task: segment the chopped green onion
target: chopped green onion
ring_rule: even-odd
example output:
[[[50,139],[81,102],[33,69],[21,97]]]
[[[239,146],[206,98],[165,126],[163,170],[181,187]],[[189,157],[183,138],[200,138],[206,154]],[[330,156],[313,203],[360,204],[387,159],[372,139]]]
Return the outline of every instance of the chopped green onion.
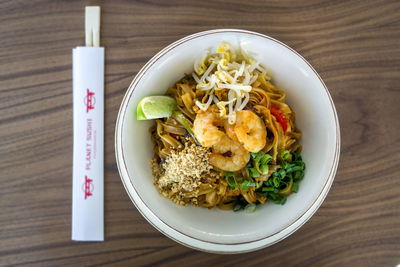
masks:
[[[287,173],[290,173],[299,171],[303,171],[303,166],[301,166],[293,164],[291,164],[287,165],[284,169]]]
[[[293,167],[288,169],[285,171],[289,173],[290,172],[302,171],[303,169],[303,167],[301,166],[295,166]]]
[[[267,164],[263,165],[261,167],[261,173],[264,175],[268,174],[269,170],[269,168]]]
[[[239,204],[235,205],[235,206],[233,210],[235,212],[236,212],[242,209],[243,207]]]
[[[250,168],[248,169],[250,173],[250,175],[251,177],[256,178],[260,176],[260,174],[256,168]]]
[[[241,184],[241,186],[240,186],[242,191],[245,192],[247,191],[249,186],[248,185],[249,181],[245,180],[247,181],[243,181]]]
[[[263,187],[262,190],[264,192],[274,192],[274,188],[272,187]]]
[[[265,156],[262,154],[258,154],[260,155],[257,155],[254,159],[255,162],[260,163],[261,159]]]
[[[301,171],[297,171],[296,173],[295,171],[294,178],[295,182],[296,181],[300,180],[301,174],[302,172]]]
[[[250,213],[254,212],[256,209],[256,205],[255,203],[251,203],[247,205],[246,205],[244,209],[246,211],[244,212]]]
[[[272,158],[272,156],[268,154],[266,154],[261,158],[260,163],[261,165],[265,165],[265,164],[269,163],[269,162]]]
[[[290,161],[292,160],[292,156],[290,152],[287,150],[283,150],[280,154],[280,158],[285,161]]]
[[[286,171],[283,169],[281,169],[277,172],[281,179],[283,179],[286,175]]]
[[[287,184],[286,182],[286,186],[278,192],[280,193],[278,194],[285,195],[289,195],[292,191],[293,181],[291,178],[290,180]]]
[[[281,205],[286,204],[287,196],[298,191],[299,187],[299,182],[304,176],[305,164],[302,160],[300,154],[296,153],[291,153],[286,149],[279,154],[279,159],[278,163],[281,167],[276,171],[272,173],[268,180],[262,183],[262,186],[255,190],[257,195],[266,197],[268,200]],[[259,154],[253,156],[253,163],[255,168],[259,170],[259,173],[264,175],[268,170],[268,164],[270,160],[270,155],[265,153],[260,159]]]
[[[291,164],[287,162],[283,161],[284,162],[280,162],[282,163],[280,164],[283,169],[288,168],[290,165],[291,167]]]
[[[299,188],[299,184],[300,183],[297,182],[293,183],[292,190],[292,192],[297,193]]]
[[[265,153],[261,151],[255,153],[253,152],[250,153],[252,158],[255,159],[263,155]]]
[[[254,167],[259,173],[263,172],[260,170],[260,167],[259,162],[254,162]]]
[[[189,121],[182,112],[178,111],[174,111],[176,112],[173,112],[172,117],[182,125],[186,130],[193,138],[198,145],[200,145],[200,144],[196,138],[194,133],[190,125],[190,123]]]
[[[302,180],[303,176],[304,178],[304,171],[297,171],[296,173],[295,171],[294,179],[295,181],[299,181]]]
[[[270,193],[266,192],[257,192],[255,193],[259,196],[268,197],[268,194]]]
[[[237,186],[236,178],[234,174],[230,172],[227,172],[225,177],[226,179],[227,184],[231,187],[232,190],[236,190],[238,185]]]
[[[298,153],[293,153],[294,157],[294,160],[297,161],[302,161],[302,158],[300,154]]]
[[[280,184],[281,180],[279,176],[276,176],[275,178],[274,176],[272,180],[275,187],[278,188]]]
[[[278,199],[275,203],[282,205],[284,205],[287,199],[287,197],[286,196],[282,196],[282,197]]]
[[[245,191],[248,190],[249,187],[253,186],[257,186],[258,184],[254,182],[247,180],[246,180],[242,182],[241,185],[241,189]]]

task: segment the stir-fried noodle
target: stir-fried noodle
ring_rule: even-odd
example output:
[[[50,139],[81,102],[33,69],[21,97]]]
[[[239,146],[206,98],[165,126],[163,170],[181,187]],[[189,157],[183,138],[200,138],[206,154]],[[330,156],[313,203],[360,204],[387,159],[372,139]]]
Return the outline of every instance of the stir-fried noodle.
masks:
[[[252,208],[256,204],[265,203],[267,199],[283,204],[289,194],[297,191],[298,183],[303,178],[305,166],[300,157],[301,146],[299,142],[302,133],[296,128],[294,111],[286,104],[286,94],[273,84],[264,66],[249,56],[243,50],[235,51],[225,42],[217,48],[216,53],[205,53],[195,64],[193,73],[184,77],[165,93],[174,98],[177,104],[179,118],[175,116],[156,120],[156,125],[151,130],[155,155],[152,162],[155,184],[161,193],[175,202],[184,205],[189,203],[205,207],[217,206],[222,209],[239,209],[246,206]],[[182,116],[185,121],[182,125]]]

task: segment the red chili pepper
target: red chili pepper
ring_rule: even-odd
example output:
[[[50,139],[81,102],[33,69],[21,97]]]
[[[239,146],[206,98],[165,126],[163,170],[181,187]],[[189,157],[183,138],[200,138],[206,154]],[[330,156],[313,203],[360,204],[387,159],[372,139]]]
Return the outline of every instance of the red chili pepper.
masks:
[[[285,132],[287,129],[287,121],[285,117],[282,113],[279,108],[273,105],[272,105],[270,110],[272,115],[276,116],[275,117],[282,127],[282,128]]]

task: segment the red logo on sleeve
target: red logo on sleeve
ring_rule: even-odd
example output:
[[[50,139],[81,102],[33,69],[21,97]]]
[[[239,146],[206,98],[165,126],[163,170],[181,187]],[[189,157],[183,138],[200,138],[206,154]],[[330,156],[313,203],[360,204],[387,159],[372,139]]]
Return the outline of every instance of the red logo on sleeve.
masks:
[[[85,175],[85,181],[83,185],[82,184],[82,189],[84,193],[84,199],[87,199],[88,197],[93,195],[92,193],[94,188],[93,184],[93,180],[87,177],[89,176]]]
[[[84,103],[86,106],[86,111],[88,114],[89,110],[94,109],[94,104],[95,106],[96,100],[94,96],[96,94],[88,89],[87,88],[87,93],[84,99]]]

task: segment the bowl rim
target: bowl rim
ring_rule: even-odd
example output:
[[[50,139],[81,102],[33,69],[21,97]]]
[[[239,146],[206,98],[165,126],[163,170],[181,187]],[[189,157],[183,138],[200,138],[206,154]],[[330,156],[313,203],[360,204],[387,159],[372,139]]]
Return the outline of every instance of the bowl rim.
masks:
[[[162,233],[173,240],[188,247],[206,252],[219,253],[242,253],[257,250],[274,244],[287,237],[293,233],[311,218],[323,202],[329,191],[334,179],[338,165],[340,153],[340,128],[337,113],[331,96],[327,87],[317,72],[308,61],[292,48],[282,42],[263,34],[251,31],[239,29],[215,29],[192,34],[182,38],[172,43],[164,48],[154,56],[141,68],[132,81],[127,90],[123,99],[117,116],[115,132],[115,149],[116,161],[120,176],[125,189],[132,202],[145,219],[155,228]],[[148,69],[167,53],[182,44],[189,41],[200,37],[220,33],[235,33],[258,36],[267,39],[276,43],[291,51],[308,65],[315,74],[324,88],[330,103],[331,111],[334,115],[336,140],[334,155],[326,182],[319,194],[305,212],[300,215],[284,228],[274,233],[264,237],[249,241],[233,243],[225,243],[208,241],[191,236],[176,229],[160,219],[145,203],[133,184],[127,171],[123,150],[122,141],[123,124],[127,109],[129,100],[141,79],[147,73]],[[195,240],[195,244],[189,242]]]

